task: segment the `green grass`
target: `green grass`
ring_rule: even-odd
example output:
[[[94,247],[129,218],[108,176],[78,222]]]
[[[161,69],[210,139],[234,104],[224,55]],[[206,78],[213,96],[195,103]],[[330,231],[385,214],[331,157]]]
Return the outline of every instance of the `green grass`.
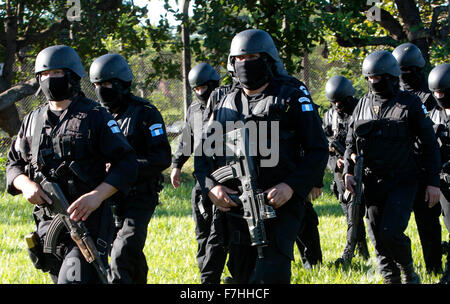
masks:
[[[190,199],[193,182],[189,173],[192,167],[189,162],[182,176],[182,186],[176,190],[167,183],[161,193],[160,199],[161,203],[157,208],[149,224],[146,244],[144,249],[149,268],[148,283],[155,284],[196,284],[200,283],[199,275],[195,257],[196,252],[195,227],[192,217]],[[382,279],[378,272],[372,244],[368,241],[371,257],[367,262],[357,256],[353,260],[352,265],[345,268],[336,268],[333,263],[342,253],[345,242],[346,223],[343,213],[337,201],[329,191],[329,184],[332,176],[327,173],[324,190],[324,194],[313,205],[319,216],[319,227],[323,257],[323,264],[310,270],[304,270],[298,251],[295,248],[295,260],[292,264],[292,284],[377,284],[382,283]],[[28,203],[20,196],[12,197],[6,194],[0,194],[0,283],[51,283],[49,275],[38,270],[33,267],[28,257],[24,240],[24,236],[35,229],[32,217],[32,205]],[[439,276],[426,274],[421,249],[413,214],[406,232],[411,239],[414,263],[423,283],[434,283],[439,280]],[[447,239],[447,232],[442,222],[442,231],[443,239]],[[229,274],[225,268],[224,275]]]

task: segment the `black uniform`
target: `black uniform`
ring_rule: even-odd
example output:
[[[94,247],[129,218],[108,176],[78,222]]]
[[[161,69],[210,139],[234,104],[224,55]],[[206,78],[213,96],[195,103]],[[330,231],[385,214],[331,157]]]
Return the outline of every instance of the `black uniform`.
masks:
[[[413,208],[416,223],[421,243],[426,268],[427,272],[441,272],[442,270],[441,226],[439,219],[441,211],[439,203],[432,208],[429,208],[427,202],[424,201],[426,188],[427,186],[425,169],[422,165],[418,180],[418,186]],[[402,88],[417,96],[425,107],[427,111],[433,110],[437,104],[432,94],[426,86],[426,80],[423,75],[422,87],[419,88],[410,86],[401,82]],[[416,144],[416,149],[415,151],[419,161],[421,162],[421,144],[419,140]]]
[[[431,120],[425,116],[424,110],[416,97],[408,92],[396,90],[393,97],[384,100],[372,93],[368,93],[360,100],[353,113],[352,120],[348,131],[344,173],[353,173],[353,162],[350,158],[351,153],[363,152],[364,158],[364,174],[363,179],[365,200],[367,209],[369,235],[373,242],[383,277],[387,280],[399,281],[400,269],[411,269],[412,265],[411,245],[410,240],[404,233],[409,220],[417,187],[417,179],[420,168],[414,155],[413,144],[417,136],[423,144],[423,165],[426,169],[426,181],[428,185],[439,186],[439,180],[440,158],[436,140],[433,132]]]
[[[445,113],[445,110],[439,107],[437,107],[430,113],[430,117],[436,125],[434,127],[437,132],[436,136],[439,138],[440,143],[441,161],[443,165],[447,164],[445,172],[442,172],[441,177],[441,201],[440,199],[443,214],[444,216],[444,223],[448,231],[450,231],[450,167],[448,163],[450,160],[450,116]]]
[[[136,178],[137,165],[135,153],[118,128],[116,123],[108,112],[97,103],[84,97],[77,95],[66,110],[59,112],[51,112],[47,103],[33,111],[24,118],[20,131],[8,154],[7,171],[7,190],[12,196],[20,193],[12,184],[14,179],[21,174],[27,174],[32,180],[36,171],[36,167],[32,165],[32,147],[36,144],[35,139],[41,137],[39,144],[39,155],[37,165],[42,167],[40,172],[58,182],[67,198],[71,202],[98,186],[103,181],[115,187],[122,193],[127,193]],[[49,271],[55,283],[99,283],[95,269],[86,262],[79,249],[71,239],[67,232],[62,236],[56,257],[42,252],[43,271]],[[107,253],[112,240],[113,230],[112,214],[108,205],[104,203],[92,213],[85,222],[87,229],[95,242],[105,264],[107,264]],[[33,213],[37,228],[37,232],[42,243],[52,219],[42,207],[36,205]],[[73,275],[67,275],[79,261],[80,272]],[[72,171],[67,167],[73,160],[78,166],[80,171]],[[37,126],[39,121],[43,121],[43,127],[41,131]],[[112,164],[106,174],[106,162]]]
[[[202,283],[206,283],[219,284],[226,258],[226,252],[222,245],[217,237],[213,237],[209,240],[211,233],[211,227],[214,214],[214,210],[213,205],[208,196],[202,196],[201,189],[197,181],[196,182],[191,197],[193,216],[196,226],[195,230],[197,243],[198,244],[196,257],[200,273],[200,278]],[[188,109],[186,116],[186,122],[183,128],[181,138],[172,160],[172,168],[176,168],[181,169],[192,153],[196,152],[196,148],[202,148],[202,137],[203,127],[214,107],[230,88],[229,86],[222,86],[215,89],[211,94],[206,105],[200,101],[193,102]]]
[[[171,150],[169,142],[167,138],[164,121],[160,113],[155,106],[146,101],[131,94],[124,96],[123,108],[113,115],[123,133],[136,152],[138,167],[138,179],[132,186],[131,191],[125,196],[120,194],[112,198],[115,205],[116,226],[119,230],[113,244],[111,255],[111,269],[109,281],[113,283],[136,283],[145,284],[147,280],[148,267],[143,250],[147,234],[147,228],[152,215],[158,202],[158,193],[162,188],[163,177],[161,172],[170,166]]]
[[[351,238],[353,227],[351,212],[351,206],[350,202],[351,196],[346,197],[345,193],[346,189],[343,177],[343,166],[340,170],[337,165],[338,159],[343,159],[344,155],[339,153],[335,148],[330,154],[328,165],[334,177],[332,187],[333,193],[339,202],[346,218],[347,226],[346,244],[342,258],[342,262],[349,260],[353,257],[355,247],[357,246],[359,252],[364,258],[368,258],[368,254],[365,229],[363,217],[365,208],[360,208],[360,215],[359,219],[356,244],[354,244]],[[344,112],[340,113],[332,107],[325,115],[324,124],[323,124],[325,133],[329,139],[330,143],[335,141],[345,149],[347,132],[349,124],[352,116]]]
[[[326,139],[321,128],[321,121],[315,108],[308,97],[301,91],[284,85],[273,78],[263,92],[254,96],[248,97],[240,87],[233,90],[224,98],[214,115],[214,119],[224,126],[227,121],[235,122],[246,119],[260,121],[280,120],[280,158],[278,164],[274,167],[260,167],[259,162],[255,162],[258,173],[258,185],[263,191],[282,182],[289,185],[294,191],[292,198],[276,211],[277,218],[265,222],[266,229],[269,245],[263,248],[264,258],[257,258],[257,249],[250,245],[250,238],[247,224],[245,220],[225,214],[226,229],[225,236],[229,251],[228,269],[236,283],[290,283],[290,262],[293,258],[293,247],[304,217],[304,201],[317,180],[322,178],[328,155],[328,151]],[[210,176],[211,171],[225,164],[225,158],[216,156],[212,161],[200,156],[196,164],[196,174],[204,196],[217,184]],[[236,184],[225,184],[231,188],[237,190]],[[275,100],[282,100],[281,105]],[[300,156],[303,149],[304,157]]]

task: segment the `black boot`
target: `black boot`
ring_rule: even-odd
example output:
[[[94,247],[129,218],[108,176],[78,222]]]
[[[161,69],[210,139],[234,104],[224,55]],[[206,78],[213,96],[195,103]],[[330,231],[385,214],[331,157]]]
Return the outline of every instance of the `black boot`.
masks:
[[[339,258],[334,262],[335,266],[345,265],[349,265],[351,263],[353,256],[353,251],[355,250],[352,250],[351,246],[347,245],[345,248],[343,253],[341,257]]]
[[[401,271],[401,276],[403,285],[404,284],[421,284],[421,281],[419,275],[415,272],[414,267],[412,261],[411,263],[405,266],[398,264],[400,265],[398,265]]]
[[[385,284],[400,284],[402,283],[401,280],[400,276],[392,276],[388,277],[383,277],[384,283]]]

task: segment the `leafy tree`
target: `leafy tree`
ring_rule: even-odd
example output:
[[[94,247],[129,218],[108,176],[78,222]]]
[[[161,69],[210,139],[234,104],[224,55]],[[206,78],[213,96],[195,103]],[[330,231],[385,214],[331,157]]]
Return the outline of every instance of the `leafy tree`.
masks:
[[[447,59],[450,47],[449,30],[449,22],[450,12],[447,0],[372,0],[365,1],[355,0],[339,1],[335,0],[316,0],[317,4],[321,2],[322,10],[318,11],[325,27],[335,36],[335,49],[344,47],[348,49],[336,54],[346,53],[350,57],[361,57],[369,50],[379,46],[393,48],[404,42],[411,42],[418,46],[427,62],[434,64]],[[379,3],[378,7],[374,3]]]
[[[0,24],[0,62],[4,62],[3,73],[0,77],[0,92],[6,91],[15,84],[33,76],[31,75],[19,75],[14,72],[14,67],[29,61],[33,61],[38,52],[48,46],[58,44],[65,44],[75,48],[86,66],[96,57],[106,53],[103,40],[110,35],[121,42],[121,53],[126,54],[132,54],[140,51],[144,45],[144,41],[135,30],[134,25],[139,24],[141,18],[147,14],[147,9],[134,6],[133,1],[109,0],[90,0],[71,1],[72,5],[67,6],[67,1],[59,0],[50,1],[36,0],[8,0],[0,3],[0,18],[5,21]],[[20,125],[20,119],[14,102],[28,95],[31,90],[29,86],[36,89],[37,85],[35,81],[30,81],[26,89],[20,86],[14,89],[17,94],[11,99],[12,94],[0,94],[0,128],[7,132],[11,137],[16,134]],[[69,9],[76,7],[82,9],[78,11],[81,20],[70,22],[72,15],[68,15]],[[76,6],[78,1],[81,6]]]

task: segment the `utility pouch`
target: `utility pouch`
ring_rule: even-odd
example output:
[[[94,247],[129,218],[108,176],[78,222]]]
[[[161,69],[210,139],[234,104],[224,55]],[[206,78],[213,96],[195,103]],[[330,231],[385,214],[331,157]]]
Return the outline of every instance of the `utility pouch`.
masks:
[[[40,242],[38,234],[35,232],[31,232],[25,236],[25,240],[27,245],[27,250],[30,258],[32,262],[36,269],[39,269],[45,272],[49,270],[44,265],[44,255],[42,246]]]

